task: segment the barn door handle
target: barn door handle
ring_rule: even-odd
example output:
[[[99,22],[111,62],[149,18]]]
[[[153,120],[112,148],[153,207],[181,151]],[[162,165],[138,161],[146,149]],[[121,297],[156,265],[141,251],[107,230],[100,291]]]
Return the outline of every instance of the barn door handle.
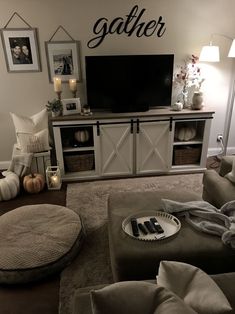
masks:
[[[97,130],[97,136],[100,136],[100,125],[99,121],[96,122]]]
[[[132,135],[133,133],[133,119],[131,119],[131,128],[130,131]]]
[[[138,134],[140,130],[139,125],[139,119],[137,119],[137,134]]]

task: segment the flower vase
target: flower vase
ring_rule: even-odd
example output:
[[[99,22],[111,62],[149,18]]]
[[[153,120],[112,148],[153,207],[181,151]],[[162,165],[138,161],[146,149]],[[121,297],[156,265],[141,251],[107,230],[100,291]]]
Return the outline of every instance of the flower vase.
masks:
[[[184,87],[182,93],[182,99],[183,107],[184,109],[188,108],[188,92],[186,88],[187,87]]]
[[[194,94],[192,98],[192,109],[197,110],[198,110],[202,109],[203,105],[203,93],[198,91],[199,92],[194,92]]]

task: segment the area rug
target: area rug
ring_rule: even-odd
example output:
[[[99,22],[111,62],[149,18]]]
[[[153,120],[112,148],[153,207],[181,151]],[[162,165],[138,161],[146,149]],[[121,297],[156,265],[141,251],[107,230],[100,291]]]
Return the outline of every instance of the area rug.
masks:
[[[201,195],[202,191],[202,174],[186,174],[182,175],[174,175],[150,177],[122,179],[109,180],[90,182],[68,184],[67,190],[66,201],[68,207],[81,215],[86,232],[86,240],[80,252],[77,257],[61,274],[60,289],[60,297],[59,314],[72,314],[73,302],[73,297],[74,293],[77,288],[112,282],[112,277],[109,257],[107,223],[107,200],[110,193],[126,191],[145,191],[170,190],[174,189],[180,192],[182,189],[186,191],[193,191]]]

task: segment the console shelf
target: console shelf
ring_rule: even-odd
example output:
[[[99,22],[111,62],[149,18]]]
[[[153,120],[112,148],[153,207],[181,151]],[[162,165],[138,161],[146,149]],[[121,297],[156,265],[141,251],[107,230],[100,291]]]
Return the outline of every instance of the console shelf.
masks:
[[[203,172],[206,168],[206,162],[210,129],[214,111],[210,110],[184,110],[180,112],[175,112],[168,109],[159,109],[140,113],[130,113],[116,114],[108,112],[95,113],[91,116],[72,115],[53,118],[52,123],[55,142],[56,156],[61,168],[63,179],[71,181],[75,180],[130,176],[192,172]]]

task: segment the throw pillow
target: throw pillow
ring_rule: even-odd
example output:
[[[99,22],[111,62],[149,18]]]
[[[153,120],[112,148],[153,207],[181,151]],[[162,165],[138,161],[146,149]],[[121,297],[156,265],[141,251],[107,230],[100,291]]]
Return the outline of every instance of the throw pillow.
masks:
[[[26,153],[34,153],[46,151],[50,150],[49,144],[48,141],[48,129],[45,129],[41,131],[33,134],[31,133],[24,133],[18,132],[17,135],[20,144],[21,150],[21,152]]]
[[[235,183],[235,158],[233,158],[233,163],[231,172],[229,172],[229,173],[224,176],[231,181],[233,183]]]
[[[17,134],[20,133],[29,133],[33,134],[48,128],[48,114],[46,108],[36,114],[30,117],[24,116],[19,115],[14,113],[10,113],[14,124],[17,140],[17,146],[20,150],[20,144],[19,139]]]
[[[200,269],[194,266],[187,264],[179,262],[169,261],[161,261],[157,278],[157,283],[162,286],[168,289],[180,297],[184,302],[198,313],[203,314],[222,314],[229,313],[232,309],[226,297],[221,290],[213,280],[213,279]]]
[[[93,314],[128,314],[132,313],[139,314],[178,314],[196,314],[196,312],[189,307],[173,293],[164,288],[152,283],[141,281],[127,281],[125,282],[120,282],[109,285],[99,290],[95,290],[91,291],[91,301]]]

